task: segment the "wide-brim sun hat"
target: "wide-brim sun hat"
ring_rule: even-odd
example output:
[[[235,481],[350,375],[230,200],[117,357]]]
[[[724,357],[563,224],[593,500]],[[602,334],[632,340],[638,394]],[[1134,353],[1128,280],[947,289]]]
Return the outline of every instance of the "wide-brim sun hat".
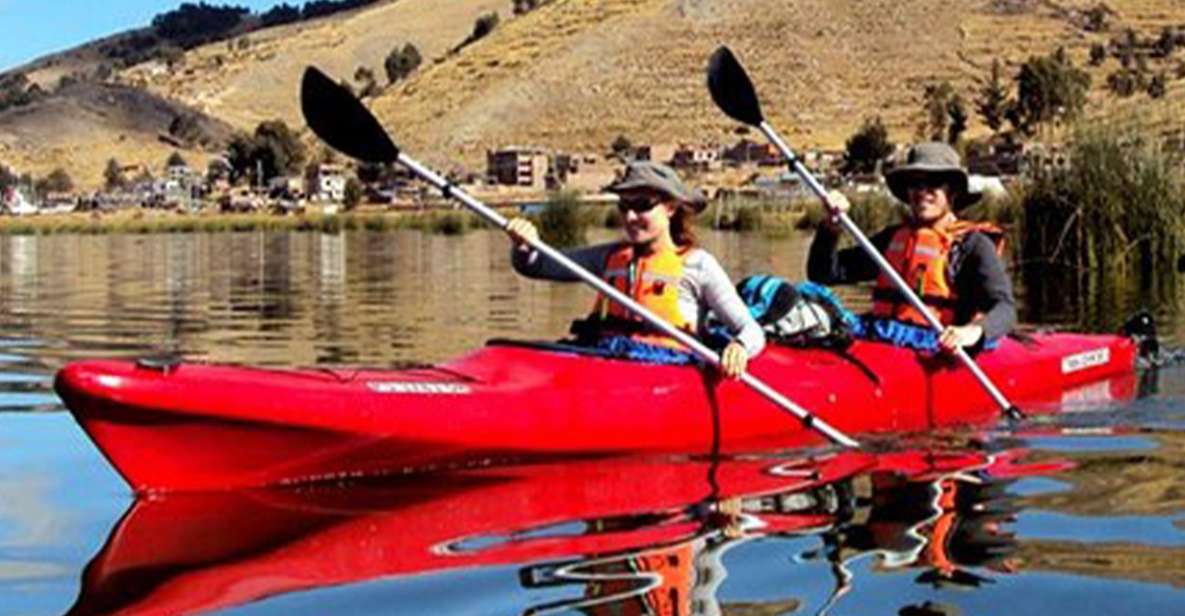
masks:
[[[913,179],[919,175],[939,175],[945,177],[946,183],[950,186],[952,195],[952,209],[958,211],[979,201],[982,195],[978,192],[972,192],[969,187],[969,175],[962,165],[959,154],[948,144],[940,142],[926,142],[914,145],[908,152],[905,164],[894,168],[885,174],[885,179],[891,193],[903,203],[909,204],[908,190]]]
[[[648,192],[662,194],[676,202],[689,206],[697,215],[706,208],[707,200],[702,191],[687,187],[674,170],[665,165],[650,161],[636,161],[628,164],[622,177],[607,187],[607,191],[620,195],[625,193]]]

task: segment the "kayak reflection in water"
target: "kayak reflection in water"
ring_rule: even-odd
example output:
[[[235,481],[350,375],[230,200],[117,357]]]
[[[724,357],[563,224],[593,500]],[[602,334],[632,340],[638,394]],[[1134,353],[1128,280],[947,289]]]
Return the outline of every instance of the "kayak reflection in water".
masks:
[[[705,208],[706,202],[700,191],[687,188],[674,171],[665,165],[645,161],[629,163],[623,177],[607,189],[618,194],[625,239],[566,252],[567,256],[672,325],[693,334],[704,334],[709,311],[725,326],[731,338],[721,353],[721,370],[732,378],[744,372],[749,360],[764,348],[765,336],[736,291],[722,267],[712,255],[697,246],[691,219]],[[668,363],[686,363],[691,359],[678,342],[653,330],[635,314],[600,294],[589,317],[572,325],[579,342],[628,356],[653,358]],[[530,221],[516,217],[506,229],[517,245],[511,256],[516,271],[531,278],[570,282],[579,281],[577,277],[531,248],[524,240],[538,238],[538,231]]]
[[[466,470],[427,481],[406,479],[301,489],[167,493],[137,500],[111,531],[105,545],[86,567],[71,614],[200,614],[330,587],[381,581],[396,602],[402,598],[397,581],[451,572],[450,589],[471,579],[492,580],[514,570],[506,585],[448,593],[433,613],[485,613],[478,604],[516,605],[528,614],[720,614],[738,597],[726,587],[729,579],[750,586],[743,567],[730,579],[726,564],[750,562],[752,539],[770,538],[761,549],[784,545],[791,569],[830,570],[835,589],[820,609],[814,587],[785,587],[769,602],[769,613],[824,613],[843,599],[847,613],[866,613],[865,570],[876,574],[922,569],[914,584],[972,589],[1016,568],[1016,541],[1001,528],[1012,518],[1017,503],[1006,499],[1008,485],[1017,478],[1059,471],[1065,463],[1020,464],[1023,449],[987,453],[976,450],[910,450],[884,454],[850,451],[792,459],[673,460],[628,459]],[[865,558],[876,559],[874,568],[852,566]],[[804,552],[804,542],[822,542],[817,551]],[[482,569],[495,577],[463,577]],[[421,590],[411,589],[410,601],[422,599]],[[509,590],[510,586],[531,590],[526,596]],[[491,588],[510,594],[493,598]]]
[[[916,475],[877,471],[846,484],[853,506],[851,517],[823,535],[824,549],[807,555],[806,560],[823,559],[830,563],[837,583],[828,607],[852,590],[854,583],[850,567],[856,560],[875,555],[880,570],[921,569],[915,583],[941,589],[974,589],[993,582],[991,574],[1010,574],[1019,571],[1018,542],[1004,526],[1014,521],[1017,507],[1007,495],[1008,486],[1019,476],[1044,474],[1059,467],[1055,466],[1014,464],[1014,454],[1007,452],[999,456],[985,455],[982,463],[967,465],[960,463],[935,472]],[[927,601],[919,605],[905,605],[898,613],[908,615],[959,613],[957,609]]]
[[[524,586],[530,588],[572,583],[584,585],[582,597],[528,608],[524,613],[534,616],[545,614],[578,612],[592,616],[671,616],[691,614],[723,614],[717,592],[729,574],[722,561],[726,552],[750,539],[767,533],[759,508],[769,499],[732,497],[718,501],[703,502],[692,507],[684,514],[700,523],[699,530],[691,537],[672,544],[652,546],[642,550],[577,561],[561,565],[549,564],[524,568],[520,574]],[[606,520],[602,524],[631,523],[635,520]],[[610,527],[599,527],[596,532],[613,531]]]

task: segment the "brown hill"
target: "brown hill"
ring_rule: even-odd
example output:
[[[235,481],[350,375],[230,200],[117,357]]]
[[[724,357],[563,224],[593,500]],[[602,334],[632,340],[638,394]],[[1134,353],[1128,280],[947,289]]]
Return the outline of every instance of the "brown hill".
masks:
[[[437,166],[460,162],[479,169],[486,148],[513,143],[602,152],[621,133],[640,143],[732,141],[738,127],[715,109],[706,94],[703,71],[706,58],[718,44],[730,45],[750,70],[762,96],[768,116],[796,146],[839,147],[867,116],[882,115],[895,141],[911,141],[921,117],[921,97],[925,84],[949,79],[967,99],[995,57],[1003,60],[1012,74],[1026,58],[1065,47],[1077,65],[1085,66],[1091,44],[1105,43],[1127,26],[1153,38],[1164,25],[1185,25],[1185,7],[1177,0],[1110,0],[1107,31],[1087,31],[1085,16],[1098,0],[618,0],[554,0],[525,15],[513,17],[510,0],[397,0],[314,22],[278,27],[193,50],[172,66],[151,63],[123,71],[116,79],[181,102],[248,131],[263,119],[280,118],[299,127],[296,91],[303,66],[314,63],[340,79],[351,80],[358,66],[370,68],[384,85],[383,59],[391,49],[411,41],[426,59],[418,72],[368,102],[409,150]],[[1089,116],[1113,118],[1159,132],[1179,130],[1185,115],[1185,82],[1172,74],[1166,96],[1156,101],[1143,94],[1120,100],[1105,91],[1106,76],[1119,66],[1113,57],[1091,71],[1093,81]],[[490,35],[456,53],[449,53],[472,29],[476,17],[497,9],[502,22]],[[986,132],[973,116],[972,135]]]
[[[265,38],[253,37],[248,53],[227,61],[225,44],[190,54],[182,71],[149,80],[154,90],[205,109],[245,128],[272,116],[299,124],[294,93],[301,66],[312,62],[347,80],[359,64],[381,70],[381,58],[392,45],[411,40],[436,60],[370,103],[406,145],[437,165],[460,160],[478,166],[485,148],[516,142],[568,149],[602,150],[620,133],[640,142],[732,140],[736,126],[712,107],[703,84],[705,59],[718,44],[729,44],[752,72],[765,102],[767,115],[798,145],[838,148],[866,117],[882,115],[897,141],[911,140],[920,120],[921,93],[927,83],[947,79],[968,97],[995,57],[1004,60],[1012,73],[1027,57],[1065,47],[1079,65],[1085,65],[1091,43],[1104,43],[1126,26],[1152,37],[1164,26],[1185,23],[1185,9],[1177,0],[1117,0],[1109,3],[1108,31],[1090,32],[1084,28],[1086,11],[1098,2],[1037,0],[795,0],[556,0],[524,16],[511,18],[508,3],[466,0],[439,5],[421,0],[404,0],[359,12],[348,19],[274,31]],[[1103,91],[1107,74],[1118,66],[1111,58],[1093,73],[1092,113],[1130,118],[1133,105],[1162,130],[1182,119],[1183,88],[1172,82],[1164,100],[1149,102],[1145,94],[1120,102]],[[467,34],[475,16],[496,7],[503,22],[490,36],[453,55],[439,56]],[[973,117],[972,134],[985,131]]]
[[[110,84],[78,83],[61,89],[51,96],[28,105],[0,112],[0,161],[21,171],[43,176],[57,166],[66,169],[81,188],[93,188],[102,184],[102,174],[108,160],[114,158],[126,165],[146,165],[155,169],[161,168],[171,152],[178,150],[187,151],[191,164],[205,162],[204,152],[220,152],[234,130],[228,124],[201,115],[193,110],[140,89]],[[190,125],[180,132],[174,123],[179,118],[186,118]]]

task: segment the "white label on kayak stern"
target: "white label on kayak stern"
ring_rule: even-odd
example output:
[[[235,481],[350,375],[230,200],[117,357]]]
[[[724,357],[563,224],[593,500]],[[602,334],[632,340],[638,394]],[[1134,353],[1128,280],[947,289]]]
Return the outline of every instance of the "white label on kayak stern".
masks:
[[[1063,358],[1061,366],[1063,375],[1107,364],[1110,359],[1110,347],[1102,348],[1075,354]]]
[[[406,394],[429,395],[467,395],[471,393],[471,389],[468,385],[457,383],[407,382],[377,382],[373,381],[366,384],[372,391],[383,394]]]

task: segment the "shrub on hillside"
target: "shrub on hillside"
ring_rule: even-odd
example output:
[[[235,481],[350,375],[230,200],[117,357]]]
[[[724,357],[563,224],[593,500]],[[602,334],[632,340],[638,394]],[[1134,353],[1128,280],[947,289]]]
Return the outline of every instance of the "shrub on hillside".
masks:
[[[232,179],[236,180],[247,177],[257,184],[263,183],[279,175],[289,175],[299,173],[307,157],[306,149],[295,132],[290,129],[283,121],[273,120],[260,123],[253,135],[239,134],[232,139],[227,151],[227,161],[232,170]]]
[[[422,62],[422,57],[418,49],[412,43],[407,43],[401,49],[397,46],[391,51],[385,60],[384,67],[388,78],[388,82],[392,84],[406,77],[419,67]]]
[[[889,140],[887,130],[881,118],[878,116],[870,119],[866,119],[860,129],[846,141],[843,173],[872,173],[877,171],[879,163],[893,152],[894,144]]]
[[[152,28],[157,36],[178,46],[187,49],[216,40],[220,40],[241,24],[243,20],[249,13],[248,9],[236,6],[216,6],[201,2],[197,4],[183,2],[178,9],[157,15],[152,21]]]
[[[1017,100],[1010,113],[1010,121],[1022,131],[1028,132],[1040,124],[1074,118],[1080,114],[1085,104],[1091,81],[1089,74],[1073,65],[1063,49],[1059,49],[1049,56],[1031,57],[1022,66],[1017,79]]]
[[[1012,103],[1009,99],[1008,90],[1003,78],[1001,62],[998,58],[993,60],[992,66],[987,79],[983,82],[976,95],[974,102],[976,110],[985,123],[993,132],[997,132],[1002,126]]]
[[[32,83],[23,72],[0,77],[0,111],[11,108],[27,105],[44,97],[45,93],[38,84]]]
[[[299,8],[285,3],[282,3],[261,14],[260,17],[260,25],[263,27],[271,27],[295,22],[300,20],[302,16]]]
[[[74,182],[70,175],[62,168],[56,168],[47,176],[37,181],[35,185],[37,193],[41,195],[54,192],[68,192],[74,190]]]
[[[497,12],[492,12],[482,15],[475,21],[473,29],[470,35],[459,44],[453,51],[456,52],[488,35],[496,28],[499,23],[499,16]]]

